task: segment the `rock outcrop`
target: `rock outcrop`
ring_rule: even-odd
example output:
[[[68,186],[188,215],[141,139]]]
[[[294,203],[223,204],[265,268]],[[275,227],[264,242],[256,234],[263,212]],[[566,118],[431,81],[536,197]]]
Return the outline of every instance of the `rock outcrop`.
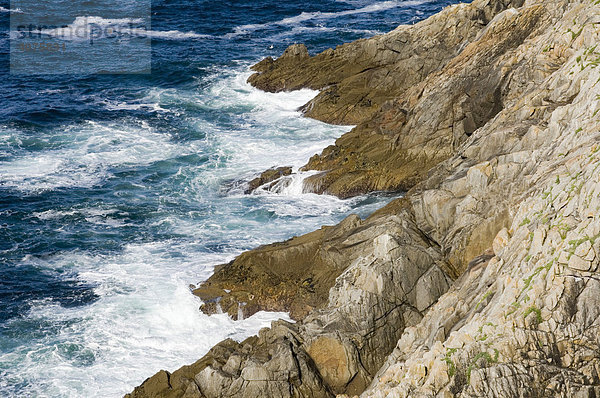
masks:
[[[278,167],[269,169],[263,172],[257,177],[249,181],[245,190],[246,195],[247,194],[251,193],[261,186],[268,184],[267,188],[271,188],[279,178],[292,174],[292,167],[288,166]]]
[[[197,363],[171,373],[161,371],[133,391],[129,397],[252,397],[256,396],[329,397],[341,394],[369,397],[557,397],[592,397],[600,395],[600,256],[600,189],[599,70],[600,6],[591,1],[533,0],[518,4],[474,0],[473,4],[453,6],[413,28],[416,33],[428,26],[458,26],[438,39],[464,45],[447,46],[448,58],[419,79],[387,97],[378,110],[357,118],[369,118],[308,164],[325,172],[310,182],[318,192],[332,192],[345,196],[370,190],[409,188],[406,194],[364,220],[352,216],[338,226],[251,251],[219,269],[197,293],[229,303],[237,314],[237,301],[251,300],[242,292],[263,289],[252,305],[256,308],[291,310],[299,323],[278,322],[243,342],[223,341]],[[325,55],[310,57],[302,46],[294,46],[281,59],[262,61],[252,83],[269,90],[335,86],[351,104],[352,98],[342,81],[361,75],[351,71],[339,82],[324,66],[323,77],[308,81],[282,67],[285,62],[308,69]],[[333,58],[381,44],[384,36],[349,44],[327,53]],[[326,95],[311,104],[327,111]],[[409,27],[394,30],[417,40]],[[312,277],[310,290],[302,282]]]
[[[266,58],[252,68],[258,72],[250,77],[249,82],[256,87],[269,92],[289,91],[304,88],[323,90],[317,97],[303,107],[307,116],[330,123],[339,124],[356,124],[370,119],[385,101],[397,98],[410,88],[424,80],[431,73],[441,69],[460,53],[465,45],[474,40],[497,13],[509,7],[519,7],[524,0],[477,0],[472,5],[462,4],[448,8],[415,26],[401,26],[387,34],[338,46],[311,57],[303,44],[290,46],[279,59]]]
[[[291,46],[277,61],[265,60],[253,67],[259,72],[248,79],[251,84],[268,91],[287,90],[305,87],[324,89],[320,95],[303,107],[307,115],[329,122],[359,124],[352,131],[344,135],[319,155],[315,155],[302,169],[322,171],[305,181],[305,188],[311,192],[332,194],[344,198],[373,191],[405,191],[423,179],[430,168],[451,156],[465,139],[502,109],[507,90],[504,83],[511,80],[512,68],[504,68],[504,64],[525,39],[542,26],[537,19],[546,15],[542,6],[529,7],[525,13],[506,12],[494,21],[495,14],[509,7],[519,6],[523,1],[477,0],[472,3],[453,6],[414,26],[401,26],[388,34],[348,44],[310,58],[302,45]]]
[[[448,289],[451,282],[439,252],[416,227],[414,219],[407,209],[394,215],[375,216],[356,228],[353,235],[344,239],[338,247],[360,249],[364,255],[355,259],[337,278],[324,308],[313,312],[297,324],[280,321],[274,323],[271,329],[263,329],[257,337],[252,337],[240,344],[229,341],[221,343],[202,360],[188,368],[181,369],[165,377],[164,372],[153,376],[134,392],[130,397],[160,396],[220,396],[227,397],[250,396],[313,396],[330,397],[337,393],[359,393],[364,390],[400,337],[405,326],[416,325],[430,306]]]
[[[214,274],[198,288],[193,291],[205,302],[201,308],[205,312],[211,314],[221,311],[229,313],[236,320],[239,313],[246,318],[261,310],[272,311],[288,311],[293,319],[299,320],[303,318],[315,308],[321,308],[327,303],[329,292],[337,277],[346,269],[348,264],[358,257],[372,242],[355,234],[348,240],[349,231],[355,232],[358,225],[366,225],[355,215],[347,218],[336,227],[324,227],[314,232],[279,243],[268,245],[242,254],[230,263],[216,267]],[[373,223],[370,230],[378,226]]]
[[[411,88],[395,99],[386,102],[374,116],[337,140],[335,144],[325,149],[322,154],[314,156],[303,169],[323,171],[307,179],[306,184],[308,190],[319,193],[329,193],[343,198],[378,190],[389,191],[407,190],[425,178],[429,170],[441,162],[451,157],[477,128],[481,127],[497,114],[511,95],[513,87],[507,86],[516,70],[504,67],[516,54],[522,43],[539,28],[550,22],[544,6],[525,7],[520,13],[510,9],[501,14],[439,72],[431,73],[421,82]]]

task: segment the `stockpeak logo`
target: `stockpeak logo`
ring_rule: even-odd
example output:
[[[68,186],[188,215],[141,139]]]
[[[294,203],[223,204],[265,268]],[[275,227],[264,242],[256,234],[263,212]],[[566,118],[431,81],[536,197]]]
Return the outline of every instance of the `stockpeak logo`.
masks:
[[[95,41],[113,39],[122,39],[126,37],[146,37],[148,30],[142,19],[105,19],[100,17],[90,16],[77,17],[73,23],[69,25],[57,26],[49,25],[37,26],[32,24],[26,25],[20,25],[16,27],[16,39],[47,39],[50,37],[56,37],[64,40],[73,41],[86,41],[93,45]]]

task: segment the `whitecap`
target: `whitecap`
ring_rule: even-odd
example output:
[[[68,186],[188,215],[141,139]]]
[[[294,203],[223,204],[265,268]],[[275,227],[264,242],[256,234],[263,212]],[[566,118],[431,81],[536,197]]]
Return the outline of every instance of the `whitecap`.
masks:
[[[313,20],[332,19],[350,15],[379,12],[401,7],[408,7],[423,4],[433,0],[413,0],[403,1],[389,0],[387,1],[379,2],[354,9],[335,12],[303,12],[300,14],[292,17],[284,18],[278,21],[259,24],[248,24],[235,27],[233,32],[226,35],[226,37],[233,37],[249,33],[253,31],[265,29],[275,26],[279,26],[296,25],[306,21]]]
[[[123,220],[123,216],[127,216],[127,213],[121,211],[113,208],[84,208],[82,209],[58,210],[54,209],[38,212],[33,212],[31,216],[43,221],[56,220],[62,220],[67,217],[76,216],[82,217],[86,222],[98,225],[102,225],[112,227],[121,227],[129,225],[128,223]]]
[[[145,123],[137,125],[88,121],[82,124],[72,125],[59,129],[55,133],[55,140],[60,148],[31,153],[16,155],[10,160],[0,162],[0,185],[24,192],[35,193],[59,188],[80,187],[93,187],[110,177],[112,168],[124,165],[143,165],[182,154],[194,152],[194,145],[186,147],[171,142],[170,136],[156,131]]]
[[[4,7],[0,6],[0,12],[7,13],[23,13],[23,11],[19,8],[12,9],[8,9]]]
[[[295,26],[291,29],[287,31],[276,34],[270,37],[271,40],[278,40],[283,39],[287,37],[292,36],[309,33],[336,33],[334,34],[347,33],[356,34],[365,37],[370,37],[376,35],[380,35],[385,32],[369,29],[355,29],[347,27],[338,27],[316,26],[306,26],[298,25],[300,26]]]
[[[172,39],[176,40],[185,39],[196,39],[211,38],[211,35],[201,34],[196,33],[192,31],[184,32],[179,31],[175,30],[165,31],[160,31],[137,29],[132,29],[132,33],[137,35],[149,37],[153,38]]]
[[[106,109],[115,111],[130,110],[142,111],[151,112],[171,112],[171,111],[162,107],[157,103],[147,103],[141,102],[135,103],[131,103],[107,100],[100,101],[105,107]]]

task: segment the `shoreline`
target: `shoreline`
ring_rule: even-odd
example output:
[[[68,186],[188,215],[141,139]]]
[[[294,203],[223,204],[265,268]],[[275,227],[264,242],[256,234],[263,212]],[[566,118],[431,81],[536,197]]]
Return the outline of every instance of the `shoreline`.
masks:
[[[406,196],[392,201],[364,220],[350,215],[340,224],[244,253],[218,269],[195,293],[202,297],[229,301],[227,312],[237,313],[237,302],[247,301],[254,309],[291,309],[298,322],[277,321],[241,343],[225,339],[200,360],[172,373],[160,371],[126,397],[164,397],[347,396],[415,395],[430,396],[546,396],[533,385],[548,385],[553,397],[595,392],[600,357],[580,348],[565,330],[566,325],[580,332],[585,344],[595,348],[600,330],[594,320],[599,284],[580,282],[599,270],[600,200],[595,173],[600,165],[594,105],[598,94],[595,46],[600,36],[589,19],[600,15],[600,10],[582,2],[477,0],[453,6],[413,26],[402,26],[385,35],[350,43],[311,57],[303,45],[291,45],[278,60],[268,58],[258,63],[249,81],[263,90],[277,92],[305,87],[323,90],[304,109],[309,116],[328,121],[356,120],[358,126],[312,158],[303,169],[319,171],[306,185],[312,192],[348,197],[376,190],[407,190]]]

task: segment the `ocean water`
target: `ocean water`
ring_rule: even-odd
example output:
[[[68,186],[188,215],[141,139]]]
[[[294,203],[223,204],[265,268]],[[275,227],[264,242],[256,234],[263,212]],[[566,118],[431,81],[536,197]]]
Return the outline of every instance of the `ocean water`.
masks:
[[[269,55],[276,56],[292,43],[303,42],[312,54],[345,42],[389,31],[399,24],[417,22],[454,1],[395,0],[245,1],[162,0],[152,2],[152,73],[147,75],[59,75],[21,76],[8,74],[10,13],[27,12],[0,1],[0,297],[0,397],[118,397],[160,369],[171,370],[200,358],[213,344],[227,337],[241,340],[287,314],[261,313],[237,322],[224,315],[205,316],[197,310],[201,302],[190,293],[190,286],[208,278],[214,265],[229,261],[242,251],[338,222],[352,212],[364,217],[394,197],[390,194],[375,194],[347,200],[301,193],[300,179],[279,193],[265,192],[245,196],[239,183],[272,166],[299,166],[352,127],[329,125],[303,118],[296,109],[317,94],[311,90],[274,94],[260,92],[246,84],[250,65]]]

